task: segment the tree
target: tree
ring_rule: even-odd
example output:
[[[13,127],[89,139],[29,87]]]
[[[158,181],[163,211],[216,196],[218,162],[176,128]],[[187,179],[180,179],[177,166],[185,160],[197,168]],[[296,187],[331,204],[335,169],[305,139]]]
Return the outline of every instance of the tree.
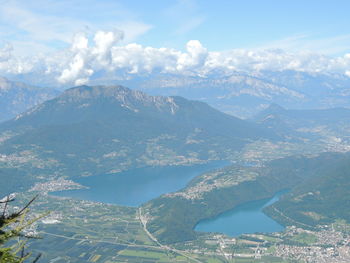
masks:
[[[29,207],[34,201],[38,196],[38,195],[31,199],[23,208],[16,212],[9,212],[9,203],[15,200],[13,196],[10,195],[0,200],[0,205],[4,206],[0,217],[0,263],[21,263],[26,261],[32,258],[32,263],[36,263],[42,255],[39,254],[33,258],[32,254],[25,251],[26,239],[31,238],[37,238],[36,236],[23,234],[23,231],[30,226],[35,222],[48,214],[44,214],[33,219],[27,219],[27,215],[29,211]],[[10,241],[18,237],[18,242],[12,242]]]

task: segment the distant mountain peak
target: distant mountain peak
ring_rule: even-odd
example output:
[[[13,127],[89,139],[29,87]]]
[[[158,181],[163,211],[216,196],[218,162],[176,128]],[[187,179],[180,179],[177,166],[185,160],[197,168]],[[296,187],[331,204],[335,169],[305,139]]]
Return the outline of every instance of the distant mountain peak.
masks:
[[[68,89],[63,93],[61,97],[64,98],[70,98],[79,100],[80,99],[94,99],[100,97],[115,97],[126,96],[132,94],[132,90],[129,89],[125,87],[117,85],[115,86],[90,86],[82,85],[84,86],[79,86]],[[142,92],[137,92],[140,93]]]
[[[22,120],[26,117],[32,118],[35,115],[40,114],[44,114],[48,117],[54,113],[57,114],[61,113],[63,119],[66,112],[75,109],[74,112],[82,117],[84,116],[83,112],[84,110],[90,112],[91,110],[100,111],[104,111],[104,115],[109,115],[119,110],[125,110],[137,114],[142,112],[146,112],[154,114],[166,114],[175,115],[181,107],[182,103],[181,99],[177,97],[155,96],[151,96],[141,91],[133,90],[120,85],[110,86],[87,86],[79,86],[68,89],[59,96],[33,108],[17,116],[16,121]],[[88,114],[87,116],[92,116]]]
[[[83,103],[89,100],[107,99],[119,103],[123,107],[135,112],[139,111],[144,107],[151,107],[155,108],[160,111],[168,111],[173,114],[176,112],[179,107],[175,102],[174,97],[152,96],[148,95],[142,91],[134,90],[118,85],[113,86],[80,86],[68,89],[58,98],[61,103],[66,102],[81,102]]]

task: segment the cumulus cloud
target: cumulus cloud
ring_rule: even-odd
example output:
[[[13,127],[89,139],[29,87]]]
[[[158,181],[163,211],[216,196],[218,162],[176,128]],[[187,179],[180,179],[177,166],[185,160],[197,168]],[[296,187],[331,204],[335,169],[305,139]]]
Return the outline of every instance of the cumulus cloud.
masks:
[[[108,32],[98,31],[93,38],[94,45],[90,48],[88,37],[82,33],[75,34],[70,50],[71,50],[71,60],[67,68],[62,71],[61,75],[57,78],[60,83],[73,83],[76,85],[81,85],[87,83],[90,77],[94,72],[94,70],[101,68],[109,68],[112,60],[112,47],[118,43],[123,37],[123,33],[120,31]]]
[[[69,83],[87,81],[92,74],[97,70],[103,70],[112,72],[121,70],[129,74],[149,74],[155,71],[165,73],[169,73],[189,75],[205,75],[214,70],[220,70],[228,74],[233,71],[255,72],[265,70],[279,71],[286,70],[292,70],[317,73],[318,72],[334,72],[349,75],[350,67],[350,54],[340,57],[330,57],[325,55],[308,52],[289,52],[279,49],[258,49],[252,50],[240,49],[236,49],[223,52],[210,52],[197,40],[190,40],[186,45],[186,51],[184,52],[175,49],[146,47],[135,43],[124,45],[120,45],[123,35],[120,31],[110,32],[98,31],[93,38],[93,43],[89,47],[87,37],[79,35],[73,41],[71,50],[73,54],[68,67],[62,71],[59,81],[63,83]]]
[[[111,63],[112,57],[112,47],[116,44],[121,40],[123,39],[123,32],[119,31],[113,32],[107,32],[99,31],[95,34],[94,39],[95,45],[93,49],[92,50],[92,55],[96,57],[95,58],[97,63],[103,66],[107,66]]]
[[[71,50],[74,52],[79,52],[80,50],[84,50],[88,48],[88,45],[89,41],[85,34],[80,32],[74,35],[73,40],[71,46]]]
[[[189,40],[185,47],[185,51],[168,48],[157,48],[144,46],[135,43],[123,44],[123,32],[117,30],[113,31],[97,31],[93,36],[85,33],[79,33],[75,35],[69,48],[46,56],[26,58],[14,57],[11,45],[5,45],[0,51],[0,74],[6,73],[19,74],[32,73],[32,75],[46,75],[64,85],[79,85],[87,83],[96,73],[103,74],[107,72],[120,78],[140,75],[151,74],[155,72],[197,76],[205,76],[214,71],[229,74],[236,71],[250,73],[254,73],[265,70],[275,71],[292,70],[313,73],[337,73],[350,77],[350,53],[343,56],[334,57],[308,52],[289,52],[279,49],[236,49],[220,52],[209,51],[197,40]]]
[[[176,67],[178,71],[182,71],[188,69],[194,69],[203,66],[205,62],[208,55],[207,49],[203,47],[201,43],[197,40],[192,40],[187,43],[186,47],[187,53],[181,53],[177,61],[177,67]]]
[[[268,70],[274,71],[293,70],[313,73],[317,73],[321,72],[326,73],[339,73],[344,74],[347,69],[350,69],[350,59],[348,59],[346,54],[344,57],[331,57],[320,54],[317,54],[309,52],[289,52],[279,49],[269,49],[251,50],[238,49],[224,52],[210,52],[206,61],[206,70],[211,70],[216,68],[220,68],[223,70],[233,70],[249,72]]]
[[[70,49],[71,53],[71,59],[67,67],[62,72],[57,81],[63,83],[70,83],[79,84],[86,83],[91,75],[97,70],[104,70],[108,71],[123,70],[129,74],[136,74],[151,73],[155,70],[165,73],[178,73],[176,74],[189,73],[196,74],[196,72],[202,70],[204,66],[209,53],[198,40],[191,40],[186,45],[186,52],[182,52],[174,49],[166,48],[159,48],[147,47],[134,43],[122,46],[117,44],[123,39],[123,33],[119,31],[109,32],[98,31],[94,36],[92,45],[89,47],[89,41],[86,35],[80,33],[75,36]]]
[[[79,53],[75,55],[69,65],[69,68],[63,70],[62,74],[58,77],[58,80],[63,83],[67,83],[74,82],[76,86],[77,85],[81,85],[87,83],[89,79],[89,77],[93,74],[93,70],[88,68],[86,68],[86,60],[84,55],[81,51]]]
[[[10,43],[6,43],[1,49],[0,47],[0,74],[5,74],[7,73],[12,74],[16,74],[14,75],[30,72],[33,68],[33,66],[36,62],[34,58],[31,62],[27,59],[20,59],[16,58],[13,54],[13,47]]]
[[[88,82],[89,77],[93,74],[93,70],[88,67],[87,62],[89,54],[88,42],[89,42],[88,38],[82,33],[78,33],[80,34],[75,35],[71,46],[71,58],[67,68],[64,69],[59,77],[57,78],[59,82],[64,83],[75,83],[76,85],[80,85]]]

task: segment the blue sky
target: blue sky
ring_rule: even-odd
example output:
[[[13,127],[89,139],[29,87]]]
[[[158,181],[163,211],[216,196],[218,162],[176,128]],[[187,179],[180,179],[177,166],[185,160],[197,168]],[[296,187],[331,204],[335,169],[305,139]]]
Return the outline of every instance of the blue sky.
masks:
[[[179,1],[178,4],[172,5],[172,1],[163,1],[170,4],[166,6],[151,5],[151,7],[146,4],[139,6],[138,1],[132,1],[132,8],[138,8],[147,22],[156,26],[144,40],[151,45],[169,44],[169,39],[174,39],[173,45],[178,48],[188,39],[198,39],[210,50],[221,50],[235,48],[248,48],[281,44],[281,48],[284,48],[283,44],[286,40],[293,41],[288,47],[294,45],[298,48],[305,42],[313,43],[327,53],[327,46],[335,39],[344,38],[349,50],[350,42],[350,18],[349,14],[350,6],[350,1],[341,1],[309,0],[305,1],[295,0],[291,1],[269,0],[247,0],[243,1],[226,0],[222,1]],[[193,28],[189,27],[180,34],[173,34],[180,28],[193,24]],[[167,7],[173,15],[167,18],[163,13]],[[347,50],[339,40],[339,53]],[[150,12],[149,8],[157,11],[154,13]]]
[[[219,70],[229,74],[233,71],[254,72],[265,70],[293,70],[316,73],[335,73],[350,77],[350,0],[246,0],[242,1],[234,0],[147,0],[0,0],[0,75],[11,76],[30,74],[34,79],[43,78],[49,79],[63,85],[88,83],[91,78],[104,72],[109,76],[144,74],[155,72],[204,76],[214,70]]]
[[[217,51],[240,48],[278,47],[284,49],[297,49],[304,48],[331,54],[341,54],[349,51],[350,43],[350,1],[342,0],[309,0],[305,1],[297,0],[290,1],[272,0],[246,0],[242,1],[228,0],[218,0],[214,1],[204,0],[157,0],[142,1],[138,0],[45,0],[21,1],[1,0],[0,30],[1,43],[9,42],[22,54],[26,53],[26,46],[33,47],[35,51],[41,50],[46,51],[67,46],[75,33],[81,31],[110,30],[114,28],[118,28],[125,31],[125,43],[134,42],[155,47],[172,47],[178,49],[183,49],[186,42],[192,39],[198,40],[210,50]]]

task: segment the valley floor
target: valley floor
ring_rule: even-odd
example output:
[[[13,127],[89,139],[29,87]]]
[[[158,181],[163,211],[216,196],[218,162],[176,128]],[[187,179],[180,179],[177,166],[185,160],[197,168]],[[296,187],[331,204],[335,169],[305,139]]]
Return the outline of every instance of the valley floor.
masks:
[[[32,214],[40,214],[46,211],[51,211],[50,215],[34,226],[30,231],[39,234],[44,239],[31,241],[28,249],[44,253],[41,262],[58,263],[68,262],[72,263],[95,262],[99,263],[134,262],[206,262],[210,263],[231,262],[350,262],[350,226],[343,221],[336,221],[333,225],[319,226],[311,230],[297,222],[297,226],[291,226],[281,233],[245,235],[235,238],[215,233],[202,234],[192,241],[184,241],[170,245],[160,242],[149,228],[150,219],[144,208],[125,207],[94,202],[65,198],[55,197],[44,193],[32,206]],[[261,141],[250,144],[246,147],[239,157],[249,167],[252,162],[258,168],[263,162],[285,156],[303,153],[313,155],[326,150],[318,144],[305,146],[285,143],[272,145],[268,142]],[[173,194],[173,197],[179,195],[190,200],[201,197],[204,192],[213,190],[208,188],[208,184],[201,184],[203,178],[207,178],[211,182],[216,183],[216,187],[225,187],[239,183],[242,178],[240,169],[233,179],[227,180],[227,174],[223,173],[221,177],[202,177],[184,190]],[[57,179],[39,184],[29,191],[18,194],[18,207],[38,192],[42,193],[43,188],[52,191],[67,189],[74,189],[82,187],[69,180]],[[330,142],[323,147],[331,147],[337,151],[344,151],[340,144],[334,144]],[[255,178],[256,174],[244,172],[244,180]]]
[[[62,262],[102,262],[106,263],[129,262],[205,262],[213,263],[230,262],[350,262],[350,226],[341,221],[331,225],[320,227],[312,231],[295,227],[288,227],[285,231],[280,233],[243,235],[237,238],[233,238],[220,234],[206,234],[193,241],[179,243],[172,245],[162,245],[147,229],[147,218],[143,216],[141,209],[117,206],[78,200],[48,196],[41,196],[32,209],[34,214],[50,210],[51,214],[28,231],[35,232],[44,238],[30,242],[30,250],[43,253],[42,262],[58,263]],[[19,200],[28,199],[33,193],[19,194]]]

